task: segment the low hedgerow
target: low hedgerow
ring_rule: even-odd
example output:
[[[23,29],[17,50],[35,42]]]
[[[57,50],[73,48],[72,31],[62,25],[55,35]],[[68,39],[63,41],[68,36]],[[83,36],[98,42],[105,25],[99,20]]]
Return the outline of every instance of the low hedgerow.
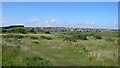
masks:
[[[63,40],[63,41],[68,42],[76,42],[78,40],[72,37],[65,37]]]
[[[6,38],[11,38],[20,39],[24,37],[25,36],[19,35],[7,34],[9,35],[4,35],[1,37]]]
[[[31,39],[39,39],[37,37],[31,36]]]
[[[52,40],[52,38],[50,37],[45,36],[41,36],[42,39]]]
[[[37,40],[32,40],[32,43],[39,44],[39,41]]]

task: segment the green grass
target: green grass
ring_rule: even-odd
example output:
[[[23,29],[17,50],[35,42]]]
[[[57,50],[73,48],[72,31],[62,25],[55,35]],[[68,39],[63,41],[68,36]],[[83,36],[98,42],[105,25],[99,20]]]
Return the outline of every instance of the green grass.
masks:
[[[2,65],[2,39],[0,34],[0,68]]]
[[[2,65],[2,46],[0,44],[0,68]]]
[[[79,32],[73,33],[52,33],[51,31],[51,34],[30,34],[19,34],[23,36],[22,38],[16,37],[20,39],[18,39],[10,37],[9,38],[3,37],[3,57],[2,62],[3,60],[3,66],[39,66],[37,65],[44,66],[82,66],[117,66],[118,60],[117,62],[118,56],[118,45],[116,41],[117,41],[117,33],[95,33],[98,34],[103,38],[99,39],[95,39],[92,35],[94,33],[87,32],[89,33],[83,32],[84,33]],[[76,41],[65,41],[63,40],[67,37],[74,39],[74,35],[85,35],[87,39],[87,40],[77,38]],[[107,40],[106,39],[106,38],[110,38],[115,39],[111,41]],[[4,35],[8,35],[10,34],[6,34]]]

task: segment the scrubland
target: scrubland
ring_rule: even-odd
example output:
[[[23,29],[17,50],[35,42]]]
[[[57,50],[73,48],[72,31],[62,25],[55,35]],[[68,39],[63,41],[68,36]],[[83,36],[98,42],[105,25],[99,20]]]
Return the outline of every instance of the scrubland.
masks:
[[[2,41],[2,65],[5,66],[117,66],[118,64],[118,37],[119,37],[117,32],[52,32],[48,33],[35,33],[37,34],[29,33],[25,34],[15,33],[6,33],[1,35]]]

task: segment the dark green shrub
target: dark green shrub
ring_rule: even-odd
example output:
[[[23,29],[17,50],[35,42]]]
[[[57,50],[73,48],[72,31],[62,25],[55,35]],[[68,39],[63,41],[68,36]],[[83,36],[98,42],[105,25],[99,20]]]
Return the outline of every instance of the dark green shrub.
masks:
[[[24,37],[25,36],[19,35],[7,34],[9,35],[4,35],[1,37],[5,38],[9,38],[20,39]]]
[[[113,42],[116,40],[111,38],[106,38],[106,41]]]
[[[39,44],[39,41],[35,40],[33,40],[32,43]]]
[[[31,36],[31,39],[39,39],[37,37]]]
[[[76,42],[78,40],[72,37],[66,37],[62,40],[68,42]]]
[[[7,30],[6,29],[2,29],[2,33],[7,33]]]
[[[25,36],[19,35],[14,35],[14,38],[19,39],[23,38]]]
[[[24,58],[24,64],[28,66],[46,66],[51,65],[49,61],[40,57],[36,56],[31,56],[33,57],[28,57]]]
[[[52,38],[44,36],[41,36],[42,39],[52,40]]]
[[[33,28],[28,31],[31,33],[37,34],[36,33],[34,28]]]
[[[19,33],[26,34],[27,32],[25,29],[21,28],[11,28],[13,29],[9,29],[8,32],[9,33]]]
[[[92,36],[96,39],[102,39],[102,37],[100,35],[96,34],[95,34]]]
[[[80,40],[78,39],[83,40],[87,40],[87,35],[82,35],[78,34],[80,35],[74,35],[73,38],[77,39]]]
[[[2,35],[3,38],[13,38],[13,34],[9,34],[7,35]]]
[[[50,32],[48,31],[44,32],[47,34],[50,34]]]
[[[7,37],[6,42],[7,42],[11,43],[13,40],[14,39],[8,38]]]

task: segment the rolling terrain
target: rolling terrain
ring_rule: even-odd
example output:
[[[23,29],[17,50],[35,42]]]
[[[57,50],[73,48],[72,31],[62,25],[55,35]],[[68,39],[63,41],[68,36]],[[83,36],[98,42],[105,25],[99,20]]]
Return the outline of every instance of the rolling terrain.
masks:
[[[38,33],[28,33],[24,34],[20,33],[2,33],[1,37],[2,39],[2,62],[3,66],[117,66],[118,64],[118,33],[116,32],[41,32]]]

